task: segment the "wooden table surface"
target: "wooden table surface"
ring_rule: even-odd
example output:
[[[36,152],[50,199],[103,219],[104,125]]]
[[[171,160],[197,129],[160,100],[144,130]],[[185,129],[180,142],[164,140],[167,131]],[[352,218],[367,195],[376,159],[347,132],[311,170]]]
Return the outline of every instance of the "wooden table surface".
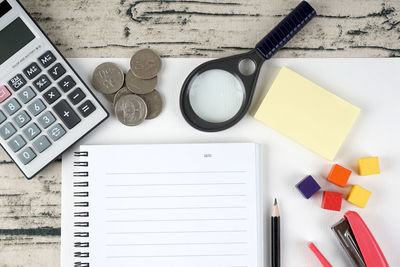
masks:
[[[139,48],[150,47],[160,52],[163,57],[220,57],[246,51],[251,48],[300,1],[290,0],[131,0],[20,0],[66,57],[129,57]],[[61,160],[52,164],[31,181],[25,179],[4,152],[0,150],[0,266],[59,266],[61,210]],[[400,57],[400,0],[309,0],[319,15],[278,53],[277,57]]]

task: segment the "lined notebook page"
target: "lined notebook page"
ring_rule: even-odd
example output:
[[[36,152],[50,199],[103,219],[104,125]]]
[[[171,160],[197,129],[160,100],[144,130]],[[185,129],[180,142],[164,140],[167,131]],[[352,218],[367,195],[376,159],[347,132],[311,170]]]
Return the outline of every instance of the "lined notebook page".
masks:
[[[90,263],[94,266],[151,266],[198,267],[227,266],[261,266],[260,247],[262,237],[259,232],[260,223],[259,168],[259,153],[257,144],[195,144],[193,145],[145,145],[123,146],[82,146],[80,151],[88,151],[89,172],[90,234]]]

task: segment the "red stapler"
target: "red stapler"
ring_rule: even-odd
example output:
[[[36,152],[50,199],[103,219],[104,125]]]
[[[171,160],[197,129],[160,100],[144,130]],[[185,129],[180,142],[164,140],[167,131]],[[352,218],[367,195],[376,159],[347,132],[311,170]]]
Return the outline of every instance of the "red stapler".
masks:
[[[359,215],[359,214],[353,211],[348,211],[340,221],[331,227],[339,240],[340,243],[348,255],[356,267],[387,267],[389,266],[378,244],[367,226]]]

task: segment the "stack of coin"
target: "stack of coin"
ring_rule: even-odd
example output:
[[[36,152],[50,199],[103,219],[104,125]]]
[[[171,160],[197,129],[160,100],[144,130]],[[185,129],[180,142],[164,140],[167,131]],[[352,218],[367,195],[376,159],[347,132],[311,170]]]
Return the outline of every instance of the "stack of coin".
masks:
[[[157,85],[158,80],[157,76],[161,68],[162,64],[161,59],[156,52],[150,49],[142,49],[134,54],[130,63],[130,70],[125,75],[120,67],[113,63],[108,62],[100,65],[94,70],[92,82],[95,89],[104,94],[107,99],[114,104],[115,113],[119,121],[125,125],[130,126],[136,126],[140,124],[146,119],[154,119],[161,113],[163,105],[161,95],[155,88]]]

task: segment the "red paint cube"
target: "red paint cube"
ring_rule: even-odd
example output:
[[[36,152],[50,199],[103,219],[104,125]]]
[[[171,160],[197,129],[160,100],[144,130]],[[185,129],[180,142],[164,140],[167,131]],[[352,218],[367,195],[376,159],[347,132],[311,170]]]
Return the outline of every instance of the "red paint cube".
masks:
[[[322,202],[321,207],[324,209],[336,211],[340,211],[342,202],[343,194],[338,193],[336,192],[324,191],[323,194]]]
[[[349,170],[337,164],[334,164],[327,178],[327,180],[341,187],[345,187],[350,176],[352,172]]]

